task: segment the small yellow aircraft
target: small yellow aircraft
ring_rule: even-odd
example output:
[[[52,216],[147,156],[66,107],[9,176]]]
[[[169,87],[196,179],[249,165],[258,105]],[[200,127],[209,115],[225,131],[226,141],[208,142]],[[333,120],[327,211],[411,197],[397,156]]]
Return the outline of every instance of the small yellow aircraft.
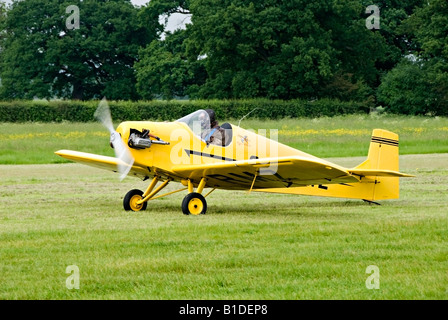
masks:
[[[215,120],[213,110],[199,110],[173,122],[128,121],[122,123],[114,130],[107,101],[103,99],[94,115],[111,132],[110,143],[117,157],[112,157],[68,150],[60,150],[54,153],[64,158],[84,164],[120,173],[121,180],[129,174],[144,180],[152,179],[145,191],[135,189],[128,192],[123,199],[124,210],[140,211],[146,209],[148,201],[186,190],[188,194],[184,197],[181,208],[184,214],[205,214],[207,210],[207,203],[205,199],[214,189],[245,190],[263,192],[361,199],[374,204],[376,200],[395,199],[399,198],[399,177],[413,177],[399,172],[398,135],[389,131],[378,129],[373,130],[370,146],[366,160],[354,168],[345,168],[285,145],[256,133],[228,123],[222,124],[220,128],[214,126]],[[177,190],[160,195],[156,195],[171,182],[179,182],[184,186]],[[203,195],[205,188],[210,188],[209,192]]]

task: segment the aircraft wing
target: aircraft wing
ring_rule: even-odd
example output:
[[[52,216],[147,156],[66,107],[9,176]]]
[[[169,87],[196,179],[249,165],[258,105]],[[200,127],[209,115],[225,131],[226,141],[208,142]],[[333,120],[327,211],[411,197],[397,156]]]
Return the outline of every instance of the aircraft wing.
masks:
[[[172,168],[172,171],[178,176],[182,176],[186,179],[190,179],[195,182],[199,182],[203,176],[207,179],[207,186],[217,188],[240,189],[250,189],[254,180],[255,174],[257,175],[253,188],[255,189],[270,188],[285,188],[312,185],[359,182],[359,179],[351,174],[344,168],[318,158],[310,158],[298,156],[292,156],[290,157],[270,158],[235,161],[230,161],[196,165],[179,165]]]
[[[114,157],[105,156],[94,154],[88,153],[69,150],[60,150],[54,153],[66,159],[83,164],[98,168],[109,170],[117,173],[117,165],[120,164],[127,165],[119,159]],[[133,165],[130,170],[129,175],[138,177],[143,179],[149,175],[149,170],[139,166]]]

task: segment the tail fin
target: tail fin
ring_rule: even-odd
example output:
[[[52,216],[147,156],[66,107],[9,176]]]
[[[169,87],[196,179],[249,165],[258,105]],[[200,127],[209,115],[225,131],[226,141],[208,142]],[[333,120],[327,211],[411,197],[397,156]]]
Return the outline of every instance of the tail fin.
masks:
[[[399,177],[409,177],[410,175],[403,174],[399,172],[399,142],[398,135],[390,131],[379,129],[374,129],[372,135],[367,159],[357,167],[347,170],[352,174],[360,177],[360,183],[352,184],[353,188],[348,197],[362,199],[370,201],[390,199],[399,199]],[[334,191],[343,191],[338,188]]]
[[[363,162],[363,163],[356,167],[356,169],[375,169],[384,170],[399,171],[399,160],[398,135],[392,132],[380,129],[374,129],[372,136],[367,160]]]
[[[367,160],[362,163],[353,170],[349,170],[356,175],[363,171],[367,182],[372,179],[374,182],[371,186],[372,197],[365,200],[370,200],[395,199],[399,198],[399,176],[408,176],[406,175],[399,174],[399,146],[398,135],[390,131],[379,129],[374,129],[372,135]],[[391,175],[391,173],[395,173],[395,176]],[[361,179],[361,184],[363,184],[363,179]],[[369,170],[372,172],[369,176]]]

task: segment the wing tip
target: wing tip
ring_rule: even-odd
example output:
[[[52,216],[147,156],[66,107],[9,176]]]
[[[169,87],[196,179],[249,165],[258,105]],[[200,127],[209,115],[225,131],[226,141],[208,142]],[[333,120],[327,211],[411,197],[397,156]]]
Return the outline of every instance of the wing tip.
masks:
[[[62,150],[55,151],[54,154],[61,156],[63,154],[65,154],[63,153],[67,150],[60,149]]]

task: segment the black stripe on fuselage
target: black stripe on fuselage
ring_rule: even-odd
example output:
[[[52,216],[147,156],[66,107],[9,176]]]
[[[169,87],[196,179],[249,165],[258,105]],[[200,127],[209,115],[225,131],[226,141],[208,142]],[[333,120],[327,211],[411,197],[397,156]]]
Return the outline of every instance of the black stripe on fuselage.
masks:
[[[195,155],[217,159],[225,161],[238,161],[235,159],[229,158],[222,156],[215,155],[206,153],[199,152],[197,151],[184,149],[188,156],[193,155]]]

